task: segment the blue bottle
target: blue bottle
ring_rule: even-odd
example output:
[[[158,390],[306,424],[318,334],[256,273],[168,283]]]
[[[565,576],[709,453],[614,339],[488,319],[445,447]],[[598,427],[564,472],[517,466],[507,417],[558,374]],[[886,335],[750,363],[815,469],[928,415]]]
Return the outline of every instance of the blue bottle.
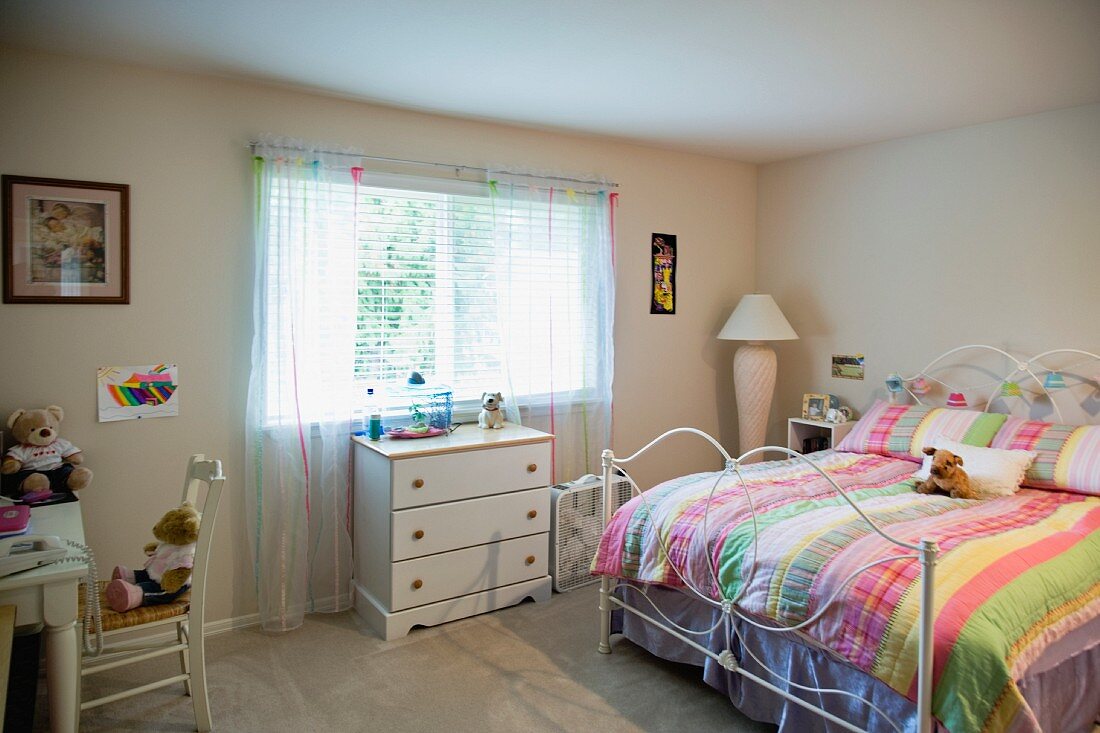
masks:
[[[368,424],[367,435],[370,440],[380,440],[383,434],[381,419],[381,408],[376,399],[374,388],[368,388],[367,393],[367,404],[365,410],[368,415]]]

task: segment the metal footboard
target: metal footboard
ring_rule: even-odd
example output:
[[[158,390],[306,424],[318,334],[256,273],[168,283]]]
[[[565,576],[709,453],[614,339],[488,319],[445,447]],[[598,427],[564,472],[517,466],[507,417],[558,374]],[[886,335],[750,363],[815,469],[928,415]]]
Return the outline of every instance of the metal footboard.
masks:
[[[934,540],[922,538],[918,544],[902,541],[887,533],[874,522],[825,470],[804,455],[783,447],[767,446],[752,450],[733,459],[716,439],[699,429],[683,427],[667,431],[629,457],[616,458],[611,450],[602,451],[604,487],[610,486],[616,470],[629,480],[633,490],[650,509],[648,500],[624,466],[675,434],[693,434],[707,440],[723,457],[726,466],[714,483],[704,512],[701,534],[705,541],[711,501],[722,479],[732,474],[736,476],[745,495],[753,525],[753,557],[737,595],[726,599],[715,575],[712,559],[707,560],[713,586],[721,596],[717,599],[692,584],[674,564],[670,564],[688,594],[720,609],[719,621],[708,630],[690,630],[673,623],[651,600],[655,614],[632,606],[612,593],[621,585],[633,586],[648,601],[643,587],[605,575],[601,580],[599,603],[600,617],[599,653],[610,654],[611,612],[617,607],[668,633],[716,662],[730,673],[740,675],[845,729],[858,732],[864,730],[741,666],[731,650],[733,638],[740,633],[732,622],[735,618],[766,631],[803,634],[802,630],[819,619],[838,599],[840,594],[859,574],[880,563],[903,559],[919,560],[921,585],[918,652],[917,733],[930,733],[933,725],[931,710],[933,654],[934,571],[938,549]],[[814,614],[797,624],[789,626],[770,625],[742,611],[739,602],[756,570],[758,536],[757,517],[751,493],[742,474],[742,465],[748,458],[767,452],[777,452],[802,461],[818,472],[878,535],[901,549],[901,553],[881,558],[858,568],[846,577]],[[812,687],[797,684],[766,666],[740,638],[740,648],[777,680],[794,689],[852,697],[866,704],[900,733],[902,727],[870,702],[843,690]],[[725,648],[717,653],[690,637],[709,634],[723,624],[725,628]],[[615,512],[611,491],[604,491],[603,524],[605,529]],[[671,557],[661,533],[655,533],[666,557]]]

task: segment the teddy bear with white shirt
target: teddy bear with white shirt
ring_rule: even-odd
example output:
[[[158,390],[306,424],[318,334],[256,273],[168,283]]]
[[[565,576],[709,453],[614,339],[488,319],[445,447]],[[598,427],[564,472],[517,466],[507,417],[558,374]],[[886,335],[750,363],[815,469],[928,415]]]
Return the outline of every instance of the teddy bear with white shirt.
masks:
[[[69,441],[60,437],[59,427],[65,412],[60,406],[51,405],[43,409],[15,410],[6,422],[17,444],[6,452],[0,470],[3,495],[15,498],[27,494],[49,489],[55,492],[74,492],[90,486],[93,475],[91,470],[81,465],[83,461],[83,453]]]

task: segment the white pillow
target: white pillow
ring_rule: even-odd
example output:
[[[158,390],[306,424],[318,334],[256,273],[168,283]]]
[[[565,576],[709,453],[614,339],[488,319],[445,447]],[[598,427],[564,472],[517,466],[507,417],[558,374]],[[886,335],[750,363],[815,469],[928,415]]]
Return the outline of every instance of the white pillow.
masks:
[[[1037,455],[1035,451],[995,449],[974,446],[938,437],[931,440],[929,444],[935,448],[947,450],[963,458],[962,466],[970,478],[971,486],[980,497],[1010,496],[1018,490],[1027,470]],[[922,481],[929,478],[932,456],[925,456],[920,470],[915,473],[913,477]]]

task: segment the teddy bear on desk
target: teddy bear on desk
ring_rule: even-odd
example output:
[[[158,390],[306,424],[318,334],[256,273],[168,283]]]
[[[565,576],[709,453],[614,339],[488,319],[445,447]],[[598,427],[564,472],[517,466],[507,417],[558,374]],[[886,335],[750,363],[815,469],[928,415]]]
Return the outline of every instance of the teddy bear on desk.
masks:
[[[55,492],[73,492],[87,487],[91,482],[93,474],[88,468],[81,466],[83,456],[80,450],[67,440],[60,437],[59,428],[65,412],[60,406],[51,405],[43,409],[15,410],[6,422],[18,444],[8,450],[0,467],[3,495],[14,498],[29,494],[51,490]]]

